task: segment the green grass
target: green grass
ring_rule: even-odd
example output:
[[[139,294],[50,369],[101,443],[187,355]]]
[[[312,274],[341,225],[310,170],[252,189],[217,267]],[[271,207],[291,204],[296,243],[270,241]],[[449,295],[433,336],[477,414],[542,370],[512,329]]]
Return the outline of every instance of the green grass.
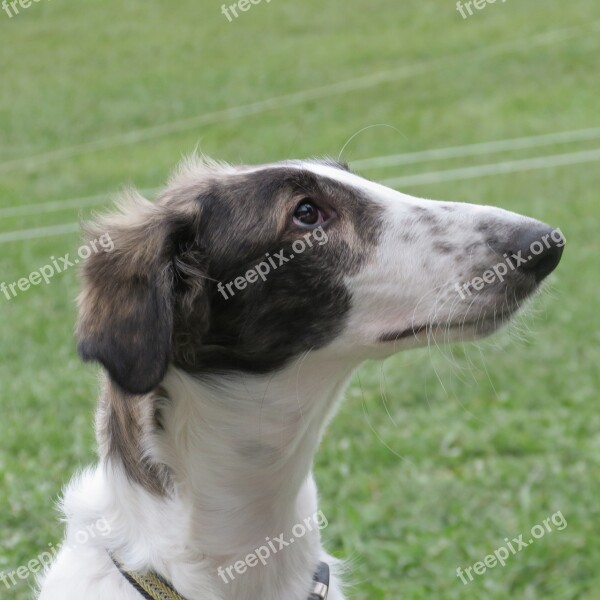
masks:
[[[599,7],[596,1],[523,0],[492,4],[466,21],[457,14],[453,0],[435,2],[370,0],[276,0],[256,6],[231,24],[220,14],[220,3],[93,0],[77,3],[40,1],[12,19],[0,12],[2,94],[0,98],[0,233],[77,222],[77,209],[6,217],[1,209],[111,192],[128,182],[147,189],[160,185],[179,158],[199,144],[205,152],[221,159],[249,162],[338,153],[352,134],[371,124],[389,124],[362,132],[344,150],[346,160],[598,126]],[[353,600],[412,599],[599,598],[600,581],[600,460],[598,270],[599,164],[591,163],[404,188],[415,195],[499,205],[559,225],[569,241],[564,259],[549,288],[518,326],[482,344],[418,351],[362,367],[318,454],[316,471],[329,526],[324,535],[331,551],[352,561]],[[0,571],[11,571],[62,537],[53,504],[73,471],[95,459],[92,423],[96,391],[95,371],[77,360],[72,339],[78,278],[74,269],[9,301],[0,296],[2,331],[0,345]],[[404,67],[405,74],[372,86],[199,125],[129,144],[28,164],[8,163],[140,129]],[[0,281],[12,282],[78,246],[77,233],[0,244]],[[456,576],[456,568],[469,566],[560,509],[569,524],[563,531],[554,531],[465,587]],[[368,171],[367,176],[385,178],[600,147],[600,140]],[[26,582],[0,596],[20,600],[30,597]]]

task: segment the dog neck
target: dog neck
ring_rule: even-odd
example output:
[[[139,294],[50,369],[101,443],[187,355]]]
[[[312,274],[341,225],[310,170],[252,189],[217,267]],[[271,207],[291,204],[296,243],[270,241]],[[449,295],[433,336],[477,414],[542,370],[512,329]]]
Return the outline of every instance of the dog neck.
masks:
[[[208,380],[202,383],[178,371],[171,372],[164,384],[173,406],[165,417],[164,456],[176,458],[173,464],[167,463],[184,498],[192,504],[195,533],[211,553],[226,554],[233,548],[250,551],[267,535],[278,534],[310,514],[299,514],[299,495],[308,480],[314,453],[348,373],[340,373],[341,377],[331,377],[331,371],[321,364],[320,373],[313,371],[314,362],[310,361],[269,377],[240,376],[227,382]]]
[[[144,454],[167,468],[171,485],[163,498],[131,486],[143,495],[144,505],[153,504],[152,508],[134,518],[141,529],[133,536],[142,540],[157,534],[160,539],[153,539],[155,553],[168,552],[169,560],[187,564],[192,570],[194,562],[211,563],[216,573],[216,565],[229,565],[264,545],[266,538],[274,539],[282,534],[289,540],[293,528],[317,513],[316,489],[311,474],[313,456],[354,366],[345,361],[326,360],[317,352],[306,355],[284,370],[264,376],[242,375],[199,379],[172,367],[163,383],[164,397],[159,400],[161,427],[153,433],[144,435]],[[282,568],[287,562],[296,577],[305,584],[321,554],[318,528],[314,528],[303,540],[274,558]],[[161,570],[177,584],[176,569],[170,565]],[[173,546],[183,549],[179,559],[174,559]],[[245,575],[238,578],[248,585],[253,579]]]

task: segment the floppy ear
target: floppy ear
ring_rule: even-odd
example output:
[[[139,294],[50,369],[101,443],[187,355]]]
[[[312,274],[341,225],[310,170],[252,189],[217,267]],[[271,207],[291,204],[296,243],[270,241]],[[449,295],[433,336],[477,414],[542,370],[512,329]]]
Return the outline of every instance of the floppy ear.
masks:
[[[175,303],[177,249],[190,229],[191,216],[169,212],[163,207],[149,202],[136,193],[129,192],[120,207],[122,212],[99,219],[85,227],[88,240],[110,239],[112,249],[91,254],[83,266],[84,287],[79,299],[79,318],[77,327],[78,349],[83,360],[101,362],[113,380],[126,392],[143,395],[156,387],[164,377],[171,357]],[[195,294],[199,291],[196,281]]]

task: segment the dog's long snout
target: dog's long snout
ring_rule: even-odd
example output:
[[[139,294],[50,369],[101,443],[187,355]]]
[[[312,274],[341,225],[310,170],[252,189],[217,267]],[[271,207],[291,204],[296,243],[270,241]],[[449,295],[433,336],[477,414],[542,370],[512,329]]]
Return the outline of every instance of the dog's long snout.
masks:
[[[545,278],[556,268],[560,261],[565,243],[565,239],[560,230],[551,228],[546,225],[528,226],[517,231],[511,242],[512,249],[511,253],[517,257],[519,262],[516,266],[520,271],[534,276],[537,282],[541,282]]]

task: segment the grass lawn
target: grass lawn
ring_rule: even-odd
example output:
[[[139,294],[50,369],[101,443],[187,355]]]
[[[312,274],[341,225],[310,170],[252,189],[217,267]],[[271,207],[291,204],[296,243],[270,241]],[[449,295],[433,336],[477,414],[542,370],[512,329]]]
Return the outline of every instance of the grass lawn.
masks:
[[[596,0],[495,2],[464,20],[451,0],[389,2],[385,0],[275,0],[256,5],[229,23],[217,2],[182,0],[178,2],[95,0],[75,3],[41,0],[11,18],[0,11],[0,282],[13,282],[79,246],[74,224],[126,182],[147,190],[160,186],[181,156],[197,147],[219,159],[252,163],[295,157],[338,154],[353,134],[374,124],[347,143],[342,156],[351,162],[373,157],[599,127],[600,7]],[[368,163],[360,172],[374,179],[409,178],[401,190],[425,197],[491,204],[530,215],[560,227],[569,242],[562,262],[548,287],[514,328],[480,344],[424,349],[361,368],[317,456],[316,471],[328,527],[323,533],[329,550],[352,563],[350,599],[600,599],[600,320],[598,316],[599,223],[600,133],[544,142],[494,147],[389,165]],[[94,460],[93,417],[97,385],[95,367],[82,365],[75,354],[73,335],[77,273],[72,269],[9,300],[0,294],[0,573],[13,571],[62,539],[53,504],[73,471]],[[467,568],[520,534],[528,541],[531,529],[559,510],[567,522],[465,586],[457,576],[456,567]],[[0,598],[30,599],[31,577],[7,591],[0,581]],[[542,169],[522,160],[566,154]],[[504,173],[463,169],[508,162]]]

